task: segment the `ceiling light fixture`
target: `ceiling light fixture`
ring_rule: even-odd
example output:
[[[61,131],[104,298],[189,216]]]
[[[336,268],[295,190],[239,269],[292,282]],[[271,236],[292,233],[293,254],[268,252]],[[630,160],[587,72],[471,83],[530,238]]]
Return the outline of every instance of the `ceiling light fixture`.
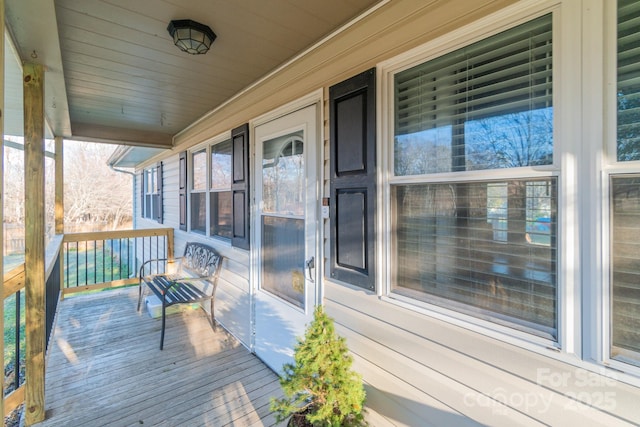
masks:
[[[207,26],[191,20],[172,20],[168,26],[167,30],[173,39],[175,45],[183,51],[193,55],[200,54],[205,54],[209,49],[211,45],[216,38],[216,34]]]

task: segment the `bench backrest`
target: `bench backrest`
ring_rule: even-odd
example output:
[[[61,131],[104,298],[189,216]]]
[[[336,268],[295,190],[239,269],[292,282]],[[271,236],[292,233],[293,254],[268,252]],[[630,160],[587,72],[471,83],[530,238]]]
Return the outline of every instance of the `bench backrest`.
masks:
[[[189,241],[186,245],[181,267],[198,276],[204,277],[215,286],[222,263],[222,256],[212,248],[203,244]]]

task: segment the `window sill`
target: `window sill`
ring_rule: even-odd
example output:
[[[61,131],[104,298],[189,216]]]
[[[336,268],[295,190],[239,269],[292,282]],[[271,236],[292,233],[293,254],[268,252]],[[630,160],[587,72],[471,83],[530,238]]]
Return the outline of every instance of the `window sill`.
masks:
[[[466,314],[401,295],[396,293],[392,293],[387,296],[382,296],[381,300],[416,312],[420,314],[432,317],[477,333],[531,350],[557,353],[561,351],[559,343],[553,340],[537,336],[489,321]]]

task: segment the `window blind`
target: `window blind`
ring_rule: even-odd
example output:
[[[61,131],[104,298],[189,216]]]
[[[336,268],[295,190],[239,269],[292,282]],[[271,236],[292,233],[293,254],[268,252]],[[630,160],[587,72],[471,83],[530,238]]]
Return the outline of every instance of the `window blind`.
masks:
[[[396,98],[396,135],[408,134],[462,121],[548,107],[552,105],[552,24],[551,15],[547,15],[456,51],[397,74],[395,78]]]
[[[549,338],[557,338],[557,290],[556,251],[557,186],[555,178],[541,179],[517,179],[498,182],[392,185],[392,197],[396,227],[395,240],[396,256],[393,292],[418,299]]]
[[[612,356],[625,359],[632,358],[637,364],[640,360],[640,185],[640,175],[630,176],[621,175],[611,178],[612,231],[611,236],[612,253],[611,292],[611,308]]]
[[[394,75],[395,103],[394,107],[395,123],[394,171],[396,175],[415,175],[442,172],[504,168],[552,164],[553,153],[552,64],[552,15],[547,15]]]
[[[619,161],[640,160],[640,30],[640,1],[634,0],[618,0],[618,51],[617,78],[618,82],[617,91],[618,110],[617,123],[617,157]]]

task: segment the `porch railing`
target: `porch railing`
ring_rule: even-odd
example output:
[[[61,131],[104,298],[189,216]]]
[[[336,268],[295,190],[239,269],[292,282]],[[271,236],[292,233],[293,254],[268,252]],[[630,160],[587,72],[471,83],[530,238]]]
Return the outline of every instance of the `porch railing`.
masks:
[[[127,285],[137,283],[137,273],[142,263],[150,259],[165,258],[173,255],[173,229],[163,228],[156,229],[128,230],[117,231],[64,234],[61,262],[61,280],[64,285],[62,290],[63,296],[79,292]]]
[[[5,411],[4,415],[5,417],[21,404],[24,400],[24,375],[21,375],[21,347],[24,348],[24,337],[22,325],[24,320],[24,294],[25,272],[24,263],[5,273],[3,299],[5,306],[5,313],[15,310],[15,320],[9,324],[5,324],[5,328],[9,328],[9,340],[5,342],[5,346],[14,346],[13,358],[8,362],[13,365],[13,379],[9,378],[10,384],[4,384],[10,391],[5,398],[4,407]],[[7,381],[4,375],[3,374],[4,381]]]
[[[104,232],[74,233],[56,236],[47,248],[45,259],[46,297],[46,346],[47,350],[54,324],[58,301],[66,295],[87,291],[94,291],[137,283],[137,273],[141,264],[149,259],[160,258],[172,258],[174,251],[173,229],[167,228],[124,230]],[[13,390],[4,397],[4,412],[5,417],[23,403],[25,397],[24,380],[25,376],[22,368],[21,353],[27,338],[24,334],[24,305],[25,267],[23,263],[4,274],[4,295],[5,313],[9,304],[15,307],[15,330],[11,332],[9,344],[16,346],[11,362],[14,366]],[[154,269],[162,268],[162,264],[158,264]],[[13,324],[4,327],[13,328]]]

